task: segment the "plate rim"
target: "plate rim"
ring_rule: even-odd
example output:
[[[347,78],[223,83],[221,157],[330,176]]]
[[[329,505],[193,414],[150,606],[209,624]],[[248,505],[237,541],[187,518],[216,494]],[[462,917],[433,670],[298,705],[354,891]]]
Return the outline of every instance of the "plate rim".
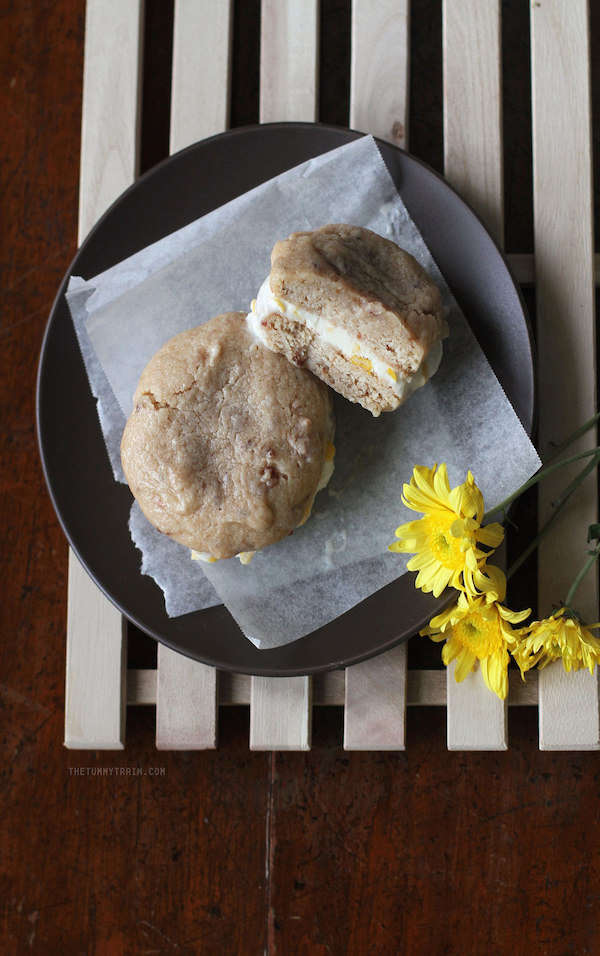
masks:
[[[42,437],[41,416],[41,394],[47,345],[60,309],[67,308],[65,294],[71,275],[83,273],[76,270],[77,264],[98,235],[130,194],[146,186],[153,178],[160,177],[163,170],[215,141],[231,141],[249,134],[260,135],[275,130],[310,131],[313,135],[316,130],[347,137],[347,141],[370,135],[354,129],[327,124],[289,121],[235,127],[189,145],[167,157],[145,172],[115,199],[97,221],[76,251],[61,282],[53,302],[45,327],[39,355],[36,383],[36,430],[40,457],[46,485],[55,512],[70,547],[95,584],[124,617],[153,639],[179,653],[223,671],[261,676],[306,676],[347,667],[378,655],[409,639],[418,629],[389,638],[374,648],[366,649],[350,656],[310,665],[273,665],[268,662],[276,653],[311,638],[311,634],[278,648],[260,650],[242,637],[264,663],[229,663],[205,653],[197,654],[149,626],[117,600],[89,566],[75,540],[70,535],[61,504],[57,499],[48,470]],[[410,163],[415,163],[447,189],[479,224],[491,242],[516,294],[528,340],[531,369],[528,396],[528,420],[521,422],[530,438],[533,432],[537,413],[537,393],[535,377],[535,344],[531,322],[523,295],[506,255],[475,210],[443,176],[425,162],[402,148],[373,136],[381,152],[391,150],[400,154]],[[407,572],[389,585],[364,600],[332,623],[338,622],[370,602],[376,597],[403,579],[410,582],[410,593],[421,596],[428,608],[427,618],[452,602],[454,592],[435,599],[413,588],[414,573]],[[222,604],[216,610],[232,617]],[[206,614],[206,610],[192,612],[192,616]],[[327,624],[312,635],[332,626]],[[323,152],[337,147],[327,146]],[[266,174],[263,182],[272,177]]]

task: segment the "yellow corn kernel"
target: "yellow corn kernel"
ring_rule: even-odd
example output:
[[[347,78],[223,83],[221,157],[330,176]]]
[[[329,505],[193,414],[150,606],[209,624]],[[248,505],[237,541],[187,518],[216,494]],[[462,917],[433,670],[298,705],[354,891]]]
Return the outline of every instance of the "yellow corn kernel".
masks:
[[[388,367],[387,372],[387,374],[394,380],[392,381],[397,381],[397,375],[395,371],[390,367]]]
[[[372,362],[367,358],[358,354],[351,356],[351,361],[354,365],[362,368],[366,371],[371,374],[373,373],[373,369]]]
[[[191,556],[192,560],[200,561],[204,561],[206,563],[214,563],[220,560],[211,554],[199,552],[195,550],[191,549]]]

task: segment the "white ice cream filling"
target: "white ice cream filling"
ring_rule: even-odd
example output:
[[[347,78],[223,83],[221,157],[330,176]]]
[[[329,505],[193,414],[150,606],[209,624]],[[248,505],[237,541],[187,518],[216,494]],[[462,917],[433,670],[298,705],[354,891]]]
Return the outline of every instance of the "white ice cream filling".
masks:
[[[303,309],[273,295],[270,286],[270,279],[268,275],[259,290],[248,317],[248,328],[255,339],[268,346],[267,337],[261,325],[261,319],[276,311],[292,321],[301,321],[318,335],[324,343],[337,349],[344,359],[389,384],[400,401],[404,401],[408,395],[426,383],[439,367],[442,356],[442,341],[437,341],[416,371],[410,375],[404,374],[400,369],[381,360],[363,343],[359,341],[349,332],[333,325],[330,321],[308,310]]]
[[[191,556],[193,560],[202,561],[206,563],[214,563],[220,560],[209,552],[201,552],[191,549]],[[254,551],[250,551],[246,552],[241,552],[236,556],[242,564],[246,565],[249,564],[256,552]]]

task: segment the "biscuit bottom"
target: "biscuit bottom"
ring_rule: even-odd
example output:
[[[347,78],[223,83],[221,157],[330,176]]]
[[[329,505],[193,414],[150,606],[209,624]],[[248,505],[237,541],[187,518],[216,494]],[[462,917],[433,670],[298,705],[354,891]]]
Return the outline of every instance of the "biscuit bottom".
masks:
[[[329,343],[302,317],[295,317],[296,309],[292,306],[257,318],[253,310],[249,318],[249,322],[254,331],[270,349],[283,355],[296,366],[306,368],[342,395],[365,408],[377,417],[383,412],[392,411],[399,407],[415,389],[425,384],[438,368],[442,354],[441,342],[436,343],[418,370],[413,375],[404,377],[388,368],[386,376],[374,372],[372,361],[357,351],[349,355],[334,344]]]

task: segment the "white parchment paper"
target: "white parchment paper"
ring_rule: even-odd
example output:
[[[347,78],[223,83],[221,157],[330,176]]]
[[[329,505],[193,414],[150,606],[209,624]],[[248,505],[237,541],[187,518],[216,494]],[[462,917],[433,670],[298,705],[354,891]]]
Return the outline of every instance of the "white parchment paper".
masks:
[[[440,285],[450,329],[439,372],[399,410],[374,418],[366,411],[336,396],[336,470],[328,488],[317,496],[311,519],[288,538],[259,554],[245,567],[235,559],[208,565],[190,560],[188,550],[152,529],[136,504],[131,510],[130,533],[141,554],[141,571],[152,576],[164,592],[167,614],[175,616],[224,602],[248,638],[262,649],[300,638],[332,620],[405,572],[406,558],[387,551],[396,527],[410,516],[400,501],[403,483],[409,481],[414,465],[446,461],[452,484],[462,482],[470,468],[489,508],[502,500],[539,468],[539,459],[400,198],[372,137],[364,137],[294,168],[162,240],[89,281],[72,277],[67,295],[116,480],[124,481],[118,448],[139,376],[150,357],[173,335],[226,311],[247,310],[270,267],[270,253],[275,240],[334,221],[367,226],[411,252]]]

